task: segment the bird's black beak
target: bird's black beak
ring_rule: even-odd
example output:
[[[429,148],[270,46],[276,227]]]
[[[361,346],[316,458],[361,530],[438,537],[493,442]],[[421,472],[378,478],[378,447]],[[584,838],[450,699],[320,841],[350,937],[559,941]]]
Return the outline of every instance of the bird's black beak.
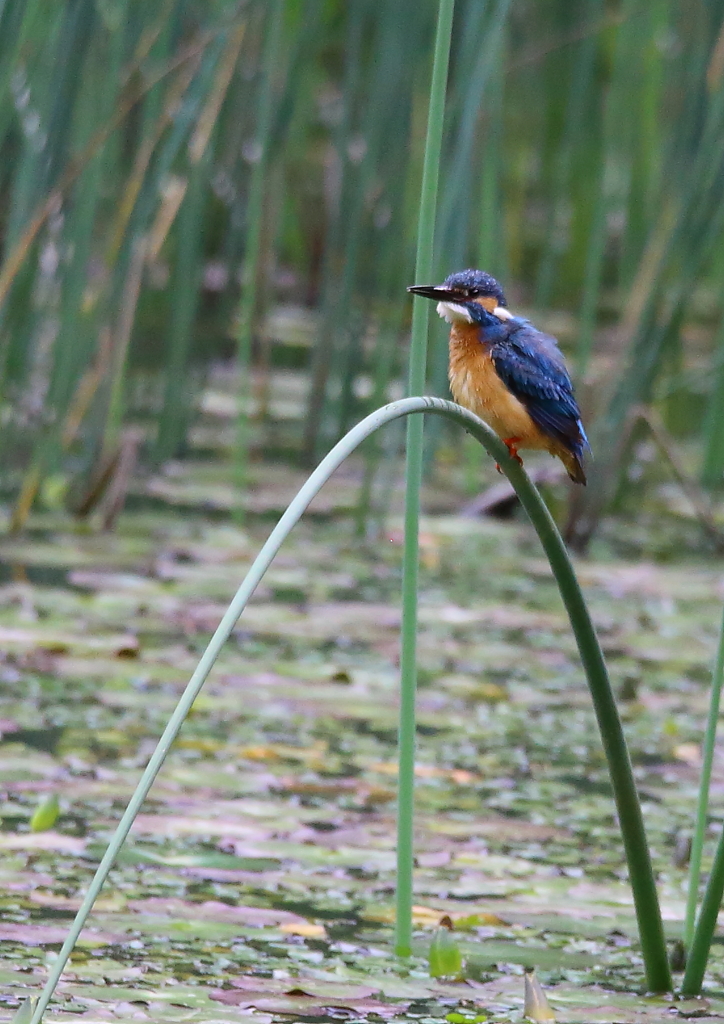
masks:
[[[427,298],[439,301],[444,301],[461,302],[461,297],[458,292],[448,289],[441,285],[439,286],[408,286],[407,291]]]

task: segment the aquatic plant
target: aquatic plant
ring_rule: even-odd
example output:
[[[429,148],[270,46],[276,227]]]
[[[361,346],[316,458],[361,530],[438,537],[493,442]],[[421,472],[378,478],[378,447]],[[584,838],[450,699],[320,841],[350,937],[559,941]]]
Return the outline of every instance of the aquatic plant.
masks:
[[[284,4],[190,4],[177,0],[97,5],[81,0],[45,12],[39,1],[7,0],[0,11],[0,199],[6,212],[0,225],[0,389],[3,417],[3,487],[15,498],[14,527],[23,527],[47,476],[64,475],[71,508],[111,481],[125,426],[140,429],[140,458],[163,459],[185,452],[205,368],[224,357],[238,382],[236,455],[268,441],[273,422],[265,395],[276,353],[265,329],[266,314],[281,298],[317,308],[322,320],[303,356],[309,384],[296,436],[300,454],[312,462],[355,421],[385,400],[404,372],[399,343],[406,316],[402,289],[412,278],[428,94],[426,70],[435,40],[435,6],[285,0]],[[475,263],[497,273],[522,301],[577,314],[569,334],[598,459],[595,479],[571,520],[569,536],[584,547],[618,490],[635,438],[625,430],[632,408],[654,400],[671,423],[696,438],[704,486],[719,488],[724,466],[719,268],[722,221],[722,100],[721,17],[700,5],[686,11],[672,0],[520,7],[507,0],[458,0],[440,165],[441,199],[431,265],[445,271]],[[445,394],[445,349],[440,332],[433,333],[430,355],[430,390]],[[621,325],[615,363],[594,341],[601,317]],[[707,329],[695,366],[684,333],[693,317]],[[429,467],[445,435],[434,422],[428,436]],[[369,506],[370,480],[361,495],[362,516]],[[381,461],[370,447],[369,478]],[[702,396],[692,418],[691,393]]]
[[[649,991],[671,991],[671,980],[659,905],[642,816],[625,739],[600,645],[566,548],[543,499],[521,466],[511,459],[504,444],[487,425],[465,409],[439,398],[411,397],[383,407],[362,420],[328,453],[294,498],[261,549],[204,652],[165,729],[104,854],[35,1009],[32,1024],[39,1023],[81,931],[163,763],[222,648],[243,611],[283,543],[319,490],[352,452],[379,428],[399,418],[422,413],[438,414],[466,429],[501,467],[510,480],[537,533],[550,564],[570,620],[586,674],[607,759],[625,849]],[[399,791],[412,791],[415,764],[403,763],[398,779]],[[412,849],[412,816],[401,818],[401,828],[411,830],[402,839]],[[404,875],[399,880],[403,887],[411,885]],[[403,935],[411,925],[402,924]]]

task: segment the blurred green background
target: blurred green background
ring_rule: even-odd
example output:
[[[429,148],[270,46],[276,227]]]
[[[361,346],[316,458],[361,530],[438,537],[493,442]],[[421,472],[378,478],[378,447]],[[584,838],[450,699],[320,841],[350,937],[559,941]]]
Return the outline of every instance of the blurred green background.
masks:
[[[235,461],[241,490],[250,457],[312,462],[361,415],[403,393],[412,274],[436,4],[408,0],[63,0],[0,0],[0,431],[2,492],[20,529],[37,501],[57,489],[71,510],[86,515],[103,500],[110,525],[132,472],[190,452]],[[499,275],[511,305],[559,337],[569,359],[595,452],[590,487],[569,507],[568,536],[585,546],[605,509],[634,500],[654,480],[671,473],[707,517],[724,472],[724,3],[719,0],[458,0],[455,15],[435,253],[438,278],[470,264]],[[461,441],[430,425],[428,466],[459,458],[472,492],[480,478]],[[445,325],[435,324],[429,369],[429,391],[447,395]],[[381,442],[368,448],[362,512],[392,448]]]

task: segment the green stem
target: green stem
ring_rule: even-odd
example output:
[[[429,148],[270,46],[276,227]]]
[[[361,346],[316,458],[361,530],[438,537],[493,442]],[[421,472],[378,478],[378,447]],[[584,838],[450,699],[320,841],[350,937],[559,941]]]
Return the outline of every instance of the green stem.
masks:
[[[414,778],[415,741],[416,736],[415,707],[417,672],[416,658],[420,488],[422,479],[423,417],[411,417],[407,424],[404,535],[402,574],[401,677],[398,758],[397,869],[395,951],[400,956],[410,956],[412,933]],[[415,276],[415,282],[427,282],[432,272],[435,218],[447,78],[454,5],[454,0],[440,0],[433,65],[421,191]],[[428,301],[416,301],[413,305],[408,394],[413,395],[422,392],[425,387],[430,307]]]
[[[178,253],[173,265],[171,288],[172,299],[168,327],[167,347],[164,362],[165,379],[163,405],[160,413],[154,456],[158,464],[176,456],[182,451],[191,413],[191,397],[188,379],[194,325],[198,308],[200,284],[200,264],[203,244],[204,214],[207,198],[206,184],[209,167],[208,159],[204,159],[190,166],[186,193],[178,217],[177,231]]]
[[[177,705],[115,831],[43,989],[30,1024],[40,1022],[81,931],[141,807],[189,711],[245,607],[291,530],[326,482],[352,452],[379,428],[402,417],[427,412],[442,415],[459,424],[481,443],[511,481],[543,545],[568,612],[590,688],[602,734],[624,841],[640,932],[648,986],[651,991],[669,991],[671,984],[661,919],[641,813],[625,741],[598,640],[563,541],[540,494],[491,428],[469,411],[443,399],[428,397],[411,397],[387,405],[367,416],[335,445],[295,496],[262,548],[211,639]],[[719,858],[724,866],[724,842]]]
[[[716,926],[724,892],[724,829],[720,836],[694,934],[692,945],[688,952],[686,968],[681,988],[682,995],[700,995],[714,930]]]
[[[724,360],[721,355],[724,351],[724,317],[719,325],[718,334],[713,349],[714,356],[712,369],[713,386],[708,404],[704,426],[704,454],[701,475],[702,484],[708,488],[719,488],[724,474]]]
[[[709,790],[713,761],[722,686],[724,679],[724,619],[723,615],[720,632],[703,747],[703,760],[694,832],[692,842],[684,936],[684,943],[688,953],[684,984],[686,993],[699,993],[724,887],[724,879],[717,881],[717,869],[713,867],[699,919],[695,929],[696,908],[698,897],[702,855],[707,821]],[[715,858],[724,860],[724,849],[721,840]]]
[[[607,760],[625,851],[638,924],[648,991],[658,993],[671,991],[672,983],[659,904],[643,819],[623,730],[601,648],[568,554],[554,522],[540,496],[523,471],[518,466],[507,473],[543,545],[569,616],[586,674]]]
[[[239,388],[240,408],[237,429],[236,456],[236,482],[241,491],[248,483],[248,460],[250,405],[252,399],[251,376],[252,330],[256,303],[259,266],[262,243],[263,206],[272,120],[273,83],[279,60],[284,12],[284,0],[271,0],[263,51],[260,61],[260,88],[256,135],[257,152],[252,166],[246,215],[247,221],[247,233],[243,266],[242,290],[239,307],[237,339],[237,363],[239,370]],[[240,493],[236,516],[240,521],[243,517],[243,497]]]

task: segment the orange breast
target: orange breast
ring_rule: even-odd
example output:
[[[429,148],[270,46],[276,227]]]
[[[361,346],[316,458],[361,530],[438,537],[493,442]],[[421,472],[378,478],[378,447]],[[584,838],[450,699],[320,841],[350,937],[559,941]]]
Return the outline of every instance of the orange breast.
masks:
[[[553,445],[533,422],[525,407],[508,389],[498,375],[488,350],[480,341],[477,326],[454,322],[451,329],[449,353],[449,379],[452,394],[456,402],[472,411],[487,423],[502,439],[519,438],[519,448],[551,450]]]

